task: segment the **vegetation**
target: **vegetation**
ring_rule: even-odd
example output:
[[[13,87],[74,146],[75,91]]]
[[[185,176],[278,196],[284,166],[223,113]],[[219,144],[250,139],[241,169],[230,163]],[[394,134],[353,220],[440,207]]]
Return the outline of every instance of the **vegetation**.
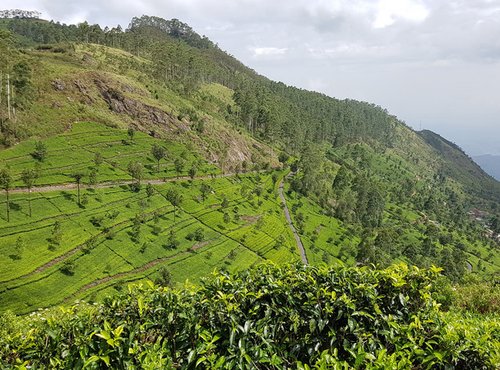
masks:
[[[87,24],[65,25],[41,20],[29,12],[5,12],[0,22],[0,185],[0,205],[7,208],[0,215],[0,316],[0,355],[5,366],[24,368],[155,368],[159,367],[204,368],[493,368],[498,362],[498,309],[500,185],[482,172],[456,145],[431,132],[415,132],[382,108],[364,102],[340,100],[273,82],[246,67],[181,21],[145,16],[133,19],[127,30]],[[68,306],[77,298],[93,302],[22,317],[11,316],[61,304]],[[129,293],[110,299],[131,282],[146,284],[148,280],[170,289],[131,287]],[[285,265],[300,260],[299,238],[311,266]],[[200,281],[216,268],[220,272],[205,282]],[[440,278],[433,265],[443,267]],[[278,265],[259,265],[268,260]]]
[[[352,368],[375,369],[385,368],[412,369],[416,368],[435,369],[457,368],[494,369],[500,360],[500,348],[498,339],[499,321],[487,320],[480,322],[476,319],[442,314],[431,295],[438,269],[420,270],[401,265],[384,270],[374,270],[366,268],[284,266],[262,265],[233,276],[220,272],[205,280],[200,288],[188,287],[177,290],[154,287],[131,287],[127,293],[93,306],[80,304],[67,309],[48,311],[13,321],[7,314],[3,316],[0,356],[7,368],[19,365],[26,367],[83,368],[191,368],[195,367],[212,368]],[[167,270],[162,270],[160,282],[169,285],[169,275]]]

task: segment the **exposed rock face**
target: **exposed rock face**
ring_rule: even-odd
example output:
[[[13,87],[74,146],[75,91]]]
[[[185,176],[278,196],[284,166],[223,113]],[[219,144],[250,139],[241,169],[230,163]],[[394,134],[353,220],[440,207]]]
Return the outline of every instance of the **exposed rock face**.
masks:
[[[86,72],[76,76],[70,81],[55,80],[51,83],[55,89],[68,94],[67,98],[69,102],[77,101],[86,105],[100,107],[97,109],[108,108],[112,112],[119,116],[122,121],[132,125],[138,130],[148,133],[152,136],[161,137],[167,132],[176,136],[185,133],[184,138],[194,145],[193,149],[197,147],[209,161],[221,166],[224,171],[235,171],[248,169],[251,164],[257,163],[261,166],[268,165],[275,167],[279,165],[275,153],[268,147],[238,133],[232,128],[219,124],[210,116],[203,117],[206,129],[201,133],[192,128],[195,124],[186,118],[180,119],[174,114],[152,103],[148,91],[132,84],[129,84],[104,73],[94,72]]]
[[[61,79],[57,79],[53,81],[52,80],[52,85],[55,90],[60,91],[64,91],[66,87],[64,81],[60,80]]]
[[[155,107],[126,96],[119,90],[111,86],[102,79],[95,77],[94,82],[104,100],[112,111],[119,114],[123,114],[127,115],[135,120],[139,126],[150,127],[152,124],[171,131],[178,129],[188,130],[190,128],[176,119],[173,115]],[[123,91],[130,91],[131,87],[123,86]]]
[[[81,102],[85,104],[90,105],[94,103],[94,99],[89,91],[87,87],[83,82],[79,80],[75,80],[74,83],[75,86],[81,94],[83,98],[82,98]]]

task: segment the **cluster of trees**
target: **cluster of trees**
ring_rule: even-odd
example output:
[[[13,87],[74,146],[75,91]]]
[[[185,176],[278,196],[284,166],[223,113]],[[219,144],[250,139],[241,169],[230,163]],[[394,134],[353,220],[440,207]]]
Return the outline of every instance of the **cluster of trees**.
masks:
[[[0,188],[4,190],[6,194],[6,218],[7,222],[10,222],[10,203],[9,192],[12,188],[13,178],[9,169],[7,168],[2,168],[0,171]],[[32,215],[31,196],[31,190],[39,176],[39,170],[35,168],[23,170],[20,177],[22,181],[28,190],[28,197],[29,217],[33,216]]]
[[[191,27],[177,19],[167,20],[157,17],[143,16],[133,18],[127,29],[123,30],[120,25],[111,28],[85,22],[75,25],[68,25],[50,21],[35,21],[26,18],[0,19],[0,28],[5,28],[13,33],[23,37],[18,41],[21,45],[30,46],[40,44],[70,43],[75,42],[99,44],[123,49],[137,55],[148,57],[155,62],[147,72],[161,81],[183,93],[191,94],[202,82],[214,81],[227,85],[235,86],[236,73],[243,71],[247,74],[251,71],[235,59],[222,51],[214,44],[204,36],[198,35]],[[63,47],[57,50],[66,51]]]
[[[0,145],[11,145],[20,134],[17,130],[15,123],[17,118],[17,111],[24,108],[30,104],[35,95],[35,90],[32,83],[32,68],[27,57],[18,51],[15,46],[14,38],[10,32],[0,29]]]

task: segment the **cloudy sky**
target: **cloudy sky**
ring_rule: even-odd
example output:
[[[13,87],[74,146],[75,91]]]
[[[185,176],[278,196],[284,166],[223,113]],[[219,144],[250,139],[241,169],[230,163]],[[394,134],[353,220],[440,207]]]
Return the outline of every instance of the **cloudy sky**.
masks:
[[[375,103],[385,108],[416,129],[430,129],[455,142],[470,154],[500,154],[500,0],[142,0],[2,0],[0,8],[18,8],[41,11],[44,18],[57,20],[67,23],[77,23],[84,20],[110,26],[120,24],[125,28],[133,16],[145,14],[169,18],[177,18],[191,25],[198,33],[206,35],[224,49],[263,75],[297,86],[322,92],[334,97],[359,99]]]

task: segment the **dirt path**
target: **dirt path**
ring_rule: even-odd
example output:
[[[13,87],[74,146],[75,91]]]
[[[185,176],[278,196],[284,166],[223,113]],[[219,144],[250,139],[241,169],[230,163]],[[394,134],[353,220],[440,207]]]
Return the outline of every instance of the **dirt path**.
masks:
[[[65,184],[43,185],[45,186],[32,187],[30,192],[47,192],[69,190],[76,190],[78,186],[74,183],[65,183]],[[89,188],[99,189],[132,184],[136,182],[135,180],[118,180],[116,181],[103,182],[91,186],[84,184],[79,185],[81,190]],[[191,180],[191,177],[187,176],[177,177],[161,179],[142,180],[143,184],[151,183],[153,185],[157,185],[172,182]],[[235,176],[237,173],[224,173],[226,174],[209,175],[194,177],[194,180],[206,180],[214,178],[222,178]],[[10,193],[21,193],[28,192],[28,188],[21,187],[10,190]],[[255,172],[262,172],[260,171],[250,171],[243,173],[239,173],[242,175]]]
[[[293,224],[283,191],[284,185],[284,179],[282,179],[279,185],[279,196],[281,201],[284,206],[284,212],[289,226],[295,238],[297,246],[301,256],[302,262],[307,265],[308,263],[306,253],[300,238]],[[284,178],[288,178],[295,173],[291,172]]]

